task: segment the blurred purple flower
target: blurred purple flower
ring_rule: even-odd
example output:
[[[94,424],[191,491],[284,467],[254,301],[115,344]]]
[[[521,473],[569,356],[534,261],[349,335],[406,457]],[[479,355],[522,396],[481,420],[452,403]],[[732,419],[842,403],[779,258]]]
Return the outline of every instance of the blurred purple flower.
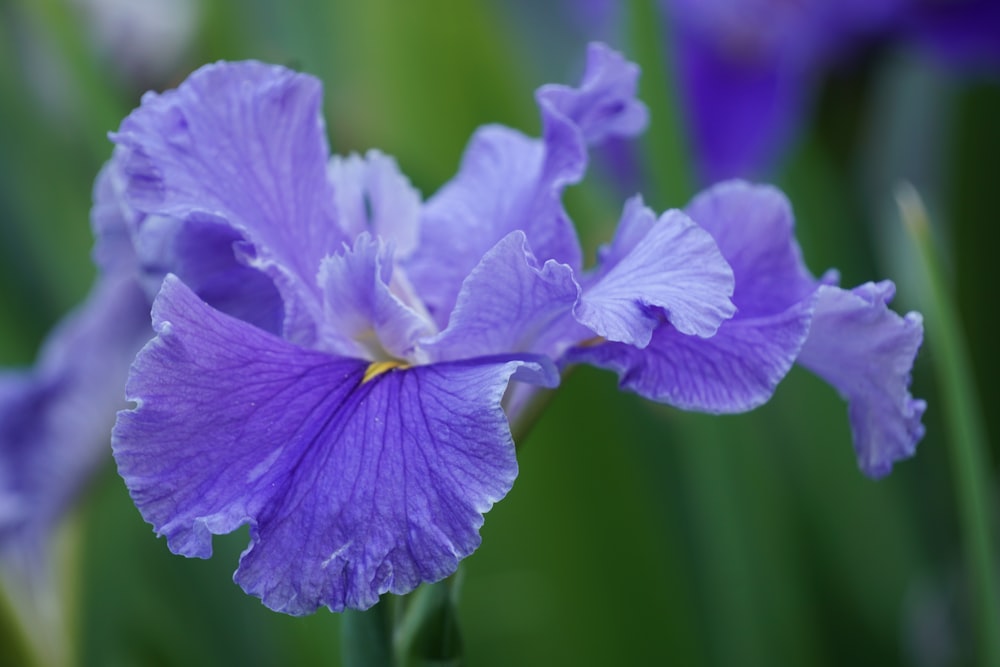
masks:
[[[24,584],[40,583],[47,574],[49,537],[59,520],[72,507],[95,470],[109,459],[110,433],[116,411],[126,406],[123,388],[132,358],[152,334],[148,315],[150,302],[136,280],[136,262],[125,224],[125,215],[106,168],[95,183],[91,223],[98,240],[92,255],[102,270],[87,299],[55,327],[44,343],[33,369],[0,369],[0,560],[16,579],[32,579]]]
[[[114,411],[125,405],[123,387],[130,361],[151,333],[148,321],[148,303],[129,276],[114,273],[98,281],[85,303],[70,315],[50,334],[33,369],[21,371],[5,370],[0,373],[0,560],[19,577],[44,577],[48,539],[54,526],[74,501],[96,468],[107,461]]]
[[[993,0],[848,0],[660,0],[664,16],[672,36],[681,94],[702,181],[711,182],[735,176],[757,176],[771,169],[793,140],[825,71],[877,40],[901,40],[927,50],[944,63],[974,70],[1000,67],[1000,5]]]

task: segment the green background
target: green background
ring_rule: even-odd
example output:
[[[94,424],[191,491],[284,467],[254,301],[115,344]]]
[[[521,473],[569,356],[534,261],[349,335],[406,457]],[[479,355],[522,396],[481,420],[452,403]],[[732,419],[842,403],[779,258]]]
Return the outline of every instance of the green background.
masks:
[[[471,665],[971,665],[974,648],[948,448],[932,362],[936,350],[930,341],[914,368],[914,395],[928,399],[927,434],[916,457],[876,483],[857,471],[844,405],[831,387],[795,368],[768,405],[750,414],[717,418],[686,414],[618,392],[613,375],[583,368],[572,373],[519,451],[521,473],[511,493],[487,515],[482,548],[465,562],[459,609],[466,659]],[[97,52],[73,4],[64,0],[0,0],[0,365],[29,365],[46,330],[84,295],[92,278],[88,213],[92,180],[111,150],[107,137],[148,88],[172,87],[202,62],[253,57],[302,69],[323,79],[331,144],[337,153],[378,148],[395,158],[426,197],[455,173],[463,146],[477,125],[498,121],[537,135],[540,127],[532,91],[545,81],[576,82],[589,36],[557,13],[465,0],[368,0],[361,2],[205,0],[191,41],[166,74],[137,82]],[[1000,152],[1000,91],[995,80],[961,78],[902,48],[886,48],[827,78],[807,128],[775,179],[793,201],[806,260],[815,273],[838,266],[846,286],[884,277],[897,281],[899,312],[924,307],[911,249],[893,208],[892,189],[900,178],[912,179],[927,199],[965,332],[989,431],[995,433],[998,362],[994,342],[997,156]],[[247,532],[216,538],[216,556],[205,562],[172,556],[132,506],[108,456],[108,463],[72,516],[64,585],[73,655],[82,666],[340,664],[339,616],[325,611],[298,620],[271,613],[230,581]],[[683,206],[692,193],[686,149],[660,46],[634,38],[627,29],[612,43],[644,67],[640,95],[651,105],[652,125],[641,148],[657,162],[642,193],[656,209]],[[568,193],[568,205],[590,252],[611,234],[624,198],[596,173]],[[624,20],[649,37],[649,20]]]

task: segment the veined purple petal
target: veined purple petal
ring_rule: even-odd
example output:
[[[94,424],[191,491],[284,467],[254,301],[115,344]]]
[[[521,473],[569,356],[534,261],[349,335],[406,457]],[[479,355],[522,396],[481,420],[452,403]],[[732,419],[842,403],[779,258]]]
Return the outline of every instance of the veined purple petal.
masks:
[[[177,275],[206,302],[221,311],[274,333],[282,331],[284,307],[281,297],[274,283],[265,273],[242,262],[240,249],[245,242],[236,230],[212,221],[204,221],[193,215],[184,221],[160,216],[149,216],[143,222],[141,231],[135,238],[136,250],[149,282],[156,285],[157,290],[168,272]]]
[[[248,522],[252,543],[243,555],[234,580],[270,608],[292,614],[310,613],[323,604],[334,610],[370,607],[383,592],[406,593],[423,581],[442,579],[478,546],[482,515],[509,490],[517,471],[513,445],[500,402],[511,376],[520,368],[545,375],[547,362],[522,360],[480,360],[391,369],[365,381],[368,362],[304,349],[209,308],[178,280],[169,276],[153,309],[157,336],[136,359],[127,391],[137,408],[120,413],[114,433],[114,455],[138,509],[177,554],[202,557],[211,555],[211,535],[229,532]]]
[[[393,271],[391,252],[380,239],[373,238],[367,231],[356,238],[353,248],[346,248],[339,254],[325,258],[321,264],[318,280],[324,295],[324,311],[319,342],[322,349],[337,354],[371,360],[389,358],[413,360],[412,354],[418,340],[435,333],[433,323],[402,301],[392,289]]]
[[[640,68],[620,54],[601,43],[591,43],[588,48],[586,68],[580,86],[575,88],[559,84],[545,85],[537,91],[536,96],[546,122],[552,124],[557,118],[564,119],[581,133],[586,144],[595,145],[611,137],[634,137],[644,131],[648,123],[648,108],[636,98]]]
[[[238,250],[246,241],[236,229],[219,223],[216,218],[193,214],[184,219],[141,214],[126,202],[127,178],[123,172],[128,150],[117,146],[112,157],[104,166],[95,185],[91,219],[95,237],[94,260],[106,272],[133,272],[152,303],[167,272],[176,274],[203,299],[214,307],[270,331],[281,331],[285,306],[271,278],[240,260],[244,254]]]
[[[732,299],[738,310],[733,318],[722,322],[714,336],[705,338],[684,335],[667,323],[654,330],[650,343],[643,349],[621,344],[607,343],[572,350],[566,361],[593,364],[617,372],[623,387],[651,399],[685,409],[716,413],[741,412],[765,403],[792,366],[808,334],[817,284],[802,262],[801,253],[793,235],[793,218],[786,197],[774,188],[735,181],[716,185],[697,196],[685,210],[713,240],[734,274],[735,286]],[[601,262],[612,260],[626,249],[643,246],[643,231],[650,226],[651,214],[646,213],[621,226],[613,245],[600,256]]]
[[[119,162],[113,157],[104,164],[95,181],[92,193],[93,202],[90,213],[91,228],[95,238],[92,259],[101,270],[109,274],[135,271],[138,263],[132,243],[132,230],[139,215],[125,202],[124,191],[125,185]]]
[[[717,414],[743,412],[765,403],[792,366],[810,324],[813,303],[807,300],[775,315],[750,318],[737,317],[724,323],[713,337],[706,338],[684,335],[668,325],[655,330],[648,345],[642,349],[620,343],[606,343],[573,349],[566,357],[567,363],[586,363],[614,371],[619,375],[621,387],[647,398],[683,409]]]
[[[627,202],[615,237],[610,246],[601,250],[596,278],[588,283],[575,313],[578,320],[604,338],[642,348],[648,344],[653,331],[666,320],[682,334],[711,337],[723,321],[733,316],[735,308],[729,298],[733,293],[733,273],[711,236],[683,213],[676,210],[666,212],[658,220],[653,212],[644,206],[639,196]]]
[[[912,398],[909,389],[911,368],[922,341],[922,318],[917,312],[901,317],[887,307],[896,290],[890,280],[878,283],[867,283],[849,291],[833,286],[821,286],[818,290],[818,301],[811,329],[798,361],[828,382],[847,400],[850,420],[859,466],[865,474],[877,478],[888,474],[895,462],[913,455],[924,430],[921,419],[927,403]]]
[[[538,353],[556,357],[563,350],[557,349],[560,341],[565,345],[574,342],[573,333],[579,333],[578,340],[587,336],[586,330],[575,326],[569,315],[579,296],[580,290],[569,267],[550,260],[540,267],[530,250],[524,233],[516,230],[505,237],[487,253],[466,279],[447,328],[437,337],[423,346],[432,360],[449,360],[504,353]]]
[[[141,106],[126,118],[113,140],[126,150],[122,158],[128,204],[144,215],[227,225],[251,243],[242,252],[246,262],[268,273],[276,283],[286,304],[286,329],[294,338],[309,339],[309,328],[318,318],[320,295],[314,278],[321,259],[347,239],[334,218],[332,189],[327,178],[328,149],[321,112],[321,85],[312,77],[255,62],[209,64],[192,74],[179,88],[159,95],[147,93]]]
[[[523,230],[538,256],[572,266],[579,266],[581,254],[575,232],[559,200],[567,182],[555,183],[547,179],[544,170],[547,146],[512,129],[490,125],[478,130],[466,150],[458,175],[426,202],[421,223],[421,241],[417,251],[405,264],[407,274],[423,297],[438,325],[443,328],[454,305],[464,279],[490,248],[512,231]]]
[[[738,317],[771,316],[810,297],[816,288],[816,282],[804,263],[801,250],[794,236],[794,218],[788,198],[774,186],[752,184],[742,181],[728,181],[716,185],[697,195],[684,210],[700,226],[709,233],[732,268],[735,278],[733,300],[739,311]]]
[[[98,280],[84,304],[65,318],[48,337],[33,368],[23,372],[6,371],[0,374],[0,556],[25,559],[20,566],[35,569],[49,532],[89,479],[92,472],[109,456],[110,433],[115,411],[124,405],[124,384],[128,366],[139,347],[151,336],[146,297],[130,277],[112,274]]]
[[[604,46],[592,46],[587,71],[579,88],[543,86],[537,93],[544,128],[542,140],[529,138],[513,129],[490,125],[477,131],[466,149],[458,175],[429,200],[424,208],[419,248],[405,267],[439,326],[444,328],[465,278],[489,249],[512,231],[523,230],[535,255],[542,262],[552,259],[578,271],[582,257],[576,233],[560,201],[564,188],[582,179],[587,165],[587,141],[637,132],[645,125],[645,109],[634,97],[637,68]]]
[[[333,186],[337,208],[337,218],[345,232],[354,238],[365,231],[393,243],[396,258],[404,258],[414,251],[418,243],[420,214],[422,203],[419,194],[400,171],[394,159],[373,149],[363,157],[353,154],[347,157],[333,156],[329,166],[329,176]]]

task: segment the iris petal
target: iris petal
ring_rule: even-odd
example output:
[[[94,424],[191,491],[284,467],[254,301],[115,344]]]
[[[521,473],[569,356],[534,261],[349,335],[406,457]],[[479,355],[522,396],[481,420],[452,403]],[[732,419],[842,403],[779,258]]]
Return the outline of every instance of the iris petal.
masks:
[[[372,359],[387,356],[400,359],[409,358],[420,339],[434,333],[434,325],[401,300],[391,289],[393,270],[391,251],[381,240],[364,231],[355,241],[353,246],[323,260],[318,279],[324,293],[324,316],[321,326],[321,347],[325,350],[344,355]]]
[[[394,159],[372,149],[363,157],[356,155],[346,157],[334,156],[329,164],[329,174],[337,204],[337,217],[345,232],[354,237],[366,231],[393,244],[396,258],[408,256],[417,247],[419,232],[419,219],[422,202],[419,194],[400,171]]]
[[[605,46],[592,46],[587,70],[579,87],[544,86],[536,93],[543,121],[543,138],[535,140],[507,127],[489,126],[478,129],[466,148],[459,173],[426,203],[421,223],[421,245],[405,268],[442,329],[457,299],[463,280],[488,250],[512,231],[523,230],[540,263],[552,259],[579,271],[583,256],[573,227],[560,201],[564,189],[584,177],[588,158],[588,142],[639,132],[645,126],[645,107],[635,99],[638,68]]]
[[[321,258],[339,249],[348,238],[336,223],[333,194],[327,175],[328,150],[321,113],[321,86],[316,79],[279,67],[253,62],[211,64],[198,70],[176,89],[159,95],[148,92],[139,108],[126,118],[113,140],[126,150],[121,158],[127,203],[141,214],[230,226],[250,243],[242,249],[245,262],[268,273],[275,281],[286,306],[285,332],[299,340],[308,341],[312,324],[317,321],[321,301],[314,278]]]
[[[847,400],[849,415],[859,466],[870,477],[880,477],[888,474],[896,461],[912,456],[925,431],[921,421],[927,403],[912,397],[909,390],[911,368],[922,341],[922,320],[918,313],[910,313],[902,318],[887,307],[896,290],[890,281],[864,284],[850,291],[831,286],[821,286],[818,291],[818,303],[812,327],[798,361],[828,382]]]
[[[733,272],[735,283],[732,299],[738,310],[733,318],[722,322],[714,336],[703,338],[685,335],[669,322],[656,329],[646,349],[611,343],[573,350],[570,359],[612,369],[619,375],[623,387],[646,397],[682,408],[713,413],[741,412],[765,403],[793,364],[808,334],[814,303],[815,282],[804,265],[794,235],[794,220],[787,199],[775,188],[733,181],[715,185],[697,196],[685,210],[704,232],[712,238]],[[610,263],[633,247],[641,247],[647,229],[655,229],[648,212],[640,216],[633,212],[631,221],[625,216],[613,244],[602,252],[601,261]]]
[[[730,413],[750,410],[766,402],[790,369],[809,329],[812,311],[812,300],[807,300],[773,316],[734,319],[724,322],[714,336],[706,338],[685,335],[668,325],[657,328],[645,349],[619,343],[608,343],[574,349],[566,359],[571,362],[587,363],[614,371],[620,376],[622,388],[633,391],[645,397],[683,409],[712,413]]]
[[[120,414],[114,433],[114,456],[139,510],[176,553],[207,558],[211,552],[211,537],[250,523],[251,545],[242,558],[235,580],[271,608],[292,614],[310,613],[323,604],[335,610],[370,607],[383,592],[406,593],[420,583],[446,577],[478,544],[482,515],[509,490],[517,470],[509,428],[500,402],[511,376],[522,369],[529,374],[550,374],[544,361],[488,359],[389,370],[362,383],[368,362],[306,350],[210,309],[173,277],[167,279],[155,307],[156,338],[138,357],[128,391],[137,408]]]
[[[465,281],[447,328],[437,337],[423,346],[434,360],[458,359],[489,354],[528,352],[557,356],[560,341],[571,340],[574,333],[586,334],[566,319],[579,296],[579,288],[569,267],[550,260],[540,267],[530,250],[524,232],[511,232],[487,253]]]
[[[658,219],[637,197],[627,202],[613,243],[601,250],[596,278],[588,283],[576,312],[577,319],[604,338],[640,347],[647,345],[654,330],[665,320],[684,334],[706,337],[713,335],[723,321],[733,316],[735,309],[729,297],[733,294],[733,273],[711,236],[680,211],[669,211]]]

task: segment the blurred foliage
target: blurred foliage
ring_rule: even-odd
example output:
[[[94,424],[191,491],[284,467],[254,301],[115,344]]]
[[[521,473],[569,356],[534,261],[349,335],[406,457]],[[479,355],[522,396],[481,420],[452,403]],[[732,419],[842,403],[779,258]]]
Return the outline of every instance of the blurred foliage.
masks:
[[[472,665],[953,665],[970,661],[969,624],[943,430],[925,349],[915,371],[914,395],[929,399],[928,433],[916,457],[876,484],[856,470],[844,405],[829,387],[796,368],[770,404],[752,414],[720,418],[679,413],[618,392],[611,375],[582,368],[570,377],[520,451],[521,474],[511,494],[487,516],[481,549],[466,562],[459,609],[467,662]],[[88,211],[92,181],[112,148],[105,139],[147,88],[175,86],[193,67],[218,59],[255,58],[294,66],[323,78],[331,143],[337,153],[377,147],[393,156],[426,196],[455,172],[464,143],[478,124],[500,122],[537,134],[539,126],[531,92],[557,69],[568,83],[581,71],[585,44],[566,37],[552,12],[538,15],[552,24],[525,26],[531,14],[505,12],[504,3],[435,0],[343,2],[203,0],[190,42],[163,73],[139,80],[98,50],[79,19],[82,3],[65,0],[0,0],[0,364],[28,364],[46,330],[85,293],[90,280]],[[950,267],[984,406],[995,405],[999,367],[993,339],[995,163],[1000,150],[1000,93],[994,81],[957,80],[908,54],[877,54],[829,81],[817,103],[816,119],[777,181],[794,201],[805,257],[815,273],[837,265],[847,286],[886,276],[898,280],[900,309],[920,307],[889,205],[896,180],[910,178],[929,199]],[[230,581],[247,532],[216,538],[216,555],[206,562],[175,557],[141,520],[109,464],[75,517],[81,542],[71,614],[75,650],[83,666],[339,664],[339,616],[325,612],[296,619],[269,612]],[[658,206],[680,206],[689,181],[669,85],[646,77],[654,129],[643,150],[672,152],[646,196]],[[570,206],[590,249],[609,236],[624,195],[592,178],[570,193]],[[638,58],[655,58],[664,48],[624,42],[613,45]],[[645,71],[667,76],[663,63],[647,63]],[[987,431],[997,433],[997,414],[987,411]],[[564,37],[539,45],[538,36],[550,32]]]

